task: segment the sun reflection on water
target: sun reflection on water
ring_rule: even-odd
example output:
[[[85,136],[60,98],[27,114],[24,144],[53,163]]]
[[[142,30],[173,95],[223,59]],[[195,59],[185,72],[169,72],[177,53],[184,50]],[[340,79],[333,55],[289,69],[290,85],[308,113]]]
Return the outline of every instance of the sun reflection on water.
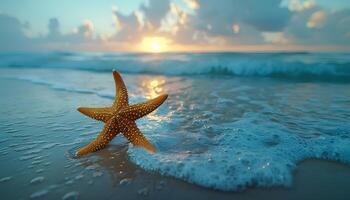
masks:
[[[147,99],[151,99],[156,97],[160,95],[163,91],[163,86],[165,83],[166,82],[165,79],[159,78],[160,79],[143,80],[142,82],[142,86],[147,88],[147,89],[144,94]]]
[[[167,81],[163,78],[162,78],[158,77],[160,78],[146,79],[142,80],[142,88],[146,88],[142,91],[144,97],[149,100],[155,98],[164,93],[164,88],[163,88],[166,82]],[[161,115],[157,114],[159,112],[153,112],[146,116],[152,120],[159,121],[166,120],[170,118],[171,112],[168,112],[166,115],[162,114]]]

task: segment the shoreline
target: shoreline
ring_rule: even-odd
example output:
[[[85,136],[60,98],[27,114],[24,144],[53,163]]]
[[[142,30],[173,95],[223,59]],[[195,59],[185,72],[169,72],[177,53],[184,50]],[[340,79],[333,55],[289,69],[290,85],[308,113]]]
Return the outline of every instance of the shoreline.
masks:
[[[132,181],[126,185],[115,187],[116,191],[111,193],[111,199],[118,197],[125,199],[166,199],[170,200],[174,199],[224,199],[249,200],[260,199],[264,200],[295,199],[309,199],[326,200],[330,199],[339,200],[347,199],[350,195],[350,191],[348,187],[350,184],[350,166],[336,161],[323,160],[317,159],[308,159],[298,163],[293,173],[293,182],[291,187],[275,186],[277,187],[249,187],[241,191],[223,191],[204,187],[193,184],[177,178],[161,175],[155,172],[147,172],[137,166],[128,159],[127,150],[127,146],[124,146],[122,152],[124,159],[119,160],[125,165],[121,168],[117,168],[111,171],[117,172],[125,170],[130,175],[127,179]],[[101,156],[105,157],[104,152],[101,152]]]
[[[240,200],[251,199],[275,200],[273,199],[312,199],[323,200],[334,199],[338,200],[347,199],[350,195],[350,166],[336,161],[309,159],[298,163],[293,173],[293,185],[289,188],[282,187],[260,188],[249,188],[240,192],[226,192],[202,187],[174,178],[161,175],[157,173],[144,171],[129,160],[127,152],[128,145],[120,137],[107,148],[81,159],[72,159],[68,154],[72,148],[78,148],[77,145],[82,145],[82,141],[76,139],[91,137],[95,137],[100,125],[93,121],[83,118],[73,109],[86,100],[86,94],[76,94],[65,91],[52,90],[46,86],[33,84],[28,84],[24,81],[8,80],[0,79],[3,84],[12,86],[2,88],[4,95],[3,102],[9,113],[13,107],[19,110],[29,109],[29,113],[23,112],[24,117],[17,121],[16,129],[1,136],[8,138],[3,142],[4,146],[2,160],[6,160],[7,165],[2,166],[1,178],[11,176],[11,180],[1,183],[1,191],[7,199],[26,199],[39,191],[44,191],[43,196],[37,199],[60,199],[64,196],[74,191],[79,192],[79,199],[165,199],[169,200],[176,199],[236,199]],[[98,101],[102,104],[109,101],[90,95],[88,102]],[[28,153],[36,155],[31,159],[20,161],[19,157]],[[13,144],[26,145],[27,149],[13,151]],[[31,180],[40,177],[45,177],[42,183],[30,184]],[[13,117],[17,117],[16,113],[12,115],[3,115],[3,124]],[[11,97],[20,93],[24,95],[14,104]],[[43,144],[49,144],[58,143],[54,145],[47,145],[43,148],[32,147],[24,142],[43,147]],[[18,187],[22,193],[14,193],[10,188]]]

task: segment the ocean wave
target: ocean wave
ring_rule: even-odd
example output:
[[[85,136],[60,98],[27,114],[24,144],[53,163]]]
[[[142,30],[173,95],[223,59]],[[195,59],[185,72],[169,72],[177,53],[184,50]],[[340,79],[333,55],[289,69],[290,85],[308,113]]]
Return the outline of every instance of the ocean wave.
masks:
[[[4,67],[25,68],[29,67],[42,68],[54,68],[75,69],[102,72],[109,71],[114,68],[124,73],[150,74],[173,75],[183,76],[190,75],[204,75],[254,77],[262,77],[285,78],[315,80],[345,81],[350,80],[350,58],[349,54],[343,53],[270,53],[224,53],[178,54],[174,53],[170,54],[124,54],[82,53],[53,52],[45,54],[32,54],[24,53],[0,54],[0,67]]]

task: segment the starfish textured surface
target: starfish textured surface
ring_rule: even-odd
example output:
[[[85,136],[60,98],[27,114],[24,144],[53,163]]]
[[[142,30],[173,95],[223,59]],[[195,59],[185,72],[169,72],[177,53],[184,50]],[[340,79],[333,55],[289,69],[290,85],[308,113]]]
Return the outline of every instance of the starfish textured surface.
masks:
[[[94,119],[104,122],[105,124],[104,128],[94,141],[77,151],[76,156],[80,157],[89,153],[102,149],[119,133],[121,133],[134,145],[143,147],[152,153],[156,151],[150,142],[146,139],[138,128],[135,122],[138,119],[152,112],[157,108],[167,99],[168,95],[166,93],[155,98],[142,103],[135,104],[130,106],[128,102],[128,95],[126,87],[122,78],[117,71],[113,70],[112,73],[115,81],[116,91],[116,96],[113,104],[111,107],[93,108],[82,107],[78,108],[78,111]]]

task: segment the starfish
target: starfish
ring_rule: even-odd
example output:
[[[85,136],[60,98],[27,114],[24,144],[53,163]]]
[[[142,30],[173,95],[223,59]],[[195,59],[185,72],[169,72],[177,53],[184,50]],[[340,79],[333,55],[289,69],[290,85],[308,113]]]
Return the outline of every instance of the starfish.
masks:
[[[146,148],[150,152],[154,153],[156,150],[148,140],[146,139],[137,126],[135,121],[140,118],[152,112],[157,108],[167,99],[168,95],[164,94],[145,102],[132,105],[129,106],[127,89],[121,76],[117,71],[113,70],[112,73],[115,81],[116,91],[115,99],[113,105],[109,107],[94,108],[80,107],[77,110],[83,114],[94,119],[104,122],[105,124],[103,129],[97,137],[97,138],[87,145],[76,152],[76,156],[80,157],[89,153],[103,149],[118,133],[121,133],[134,145]]]

